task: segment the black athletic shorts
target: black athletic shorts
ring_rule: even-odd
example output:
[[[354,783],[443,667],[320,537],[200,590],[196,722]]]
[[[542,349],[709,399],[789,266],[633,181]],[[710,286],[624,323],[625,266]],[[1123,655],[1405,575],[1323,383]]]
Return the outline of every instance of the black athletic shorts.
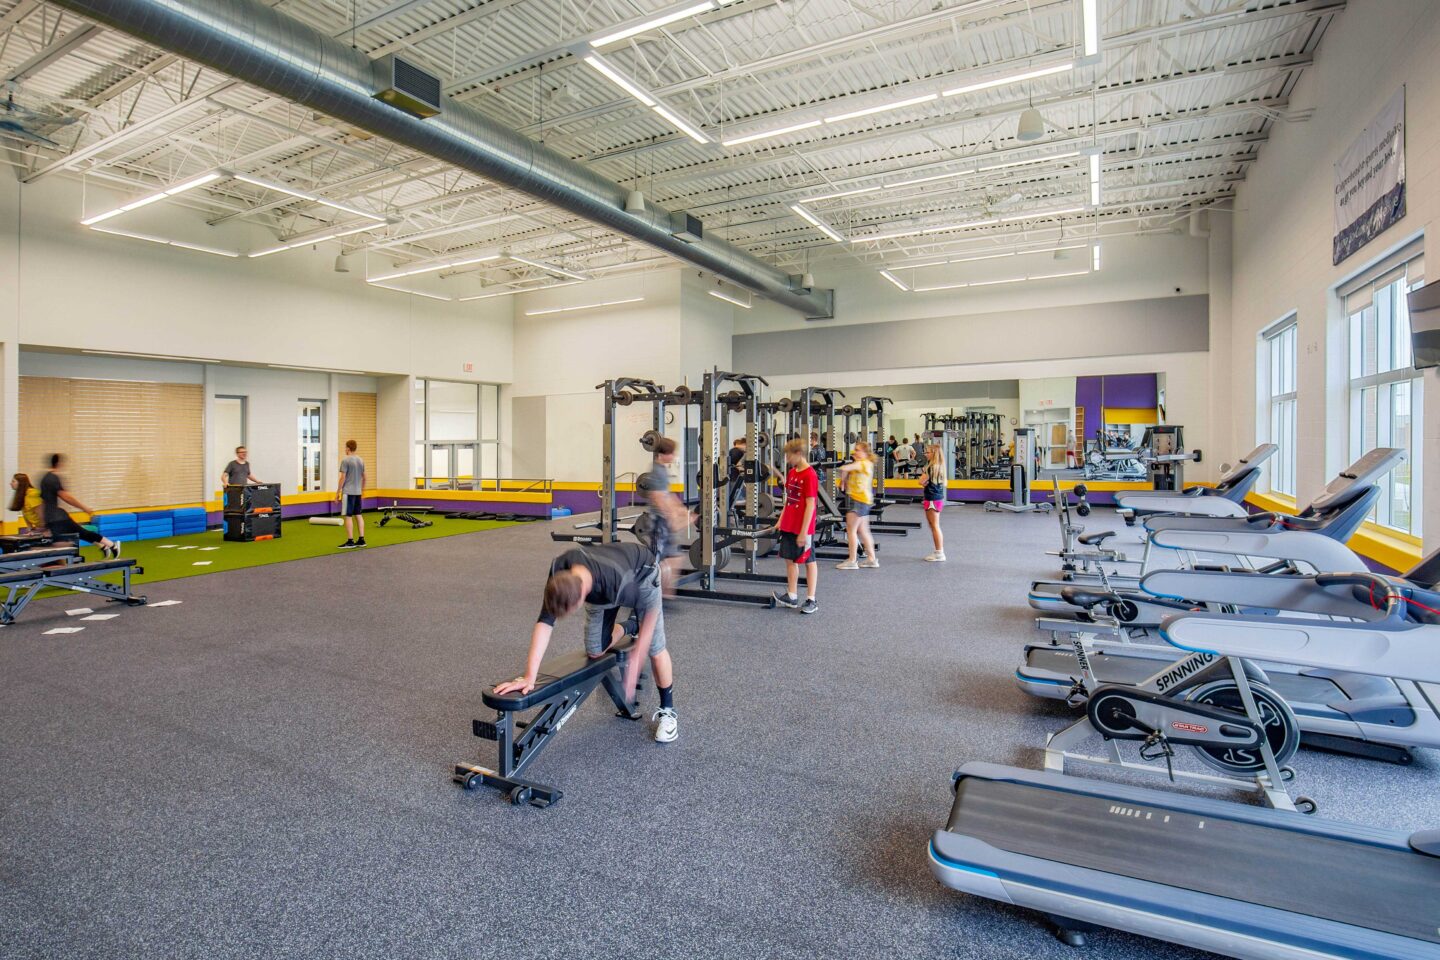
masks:
[[[341,516],[355,516],[359,515],[363,512],[362,503],[362,496],[346,494],[343,498]]]
[[[814,560],[813,551],[813,535],[810,541],[802,551],[799,545],[797,534],[783,531],[779,533],[779,554],[782,559],[801,564],[808,564]]]

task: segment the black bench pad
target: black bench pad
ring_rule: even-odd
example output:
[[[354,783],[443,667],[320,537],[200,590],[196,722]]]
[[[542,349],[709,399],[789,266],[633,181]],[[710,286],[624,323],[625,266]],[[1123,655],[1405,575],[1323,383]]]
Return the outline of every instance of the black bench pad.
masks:
[[[610,647],[601,657],[590,659],[583,650],[543,660],[535,689],[525,694],[496,695],[492,690],[481,695],[485,705],[494,709],[514,712],[528,709],[541,704],[571,687],[600,677],[619,663],[619,654],[633,647],[633,638],[626,637]]]

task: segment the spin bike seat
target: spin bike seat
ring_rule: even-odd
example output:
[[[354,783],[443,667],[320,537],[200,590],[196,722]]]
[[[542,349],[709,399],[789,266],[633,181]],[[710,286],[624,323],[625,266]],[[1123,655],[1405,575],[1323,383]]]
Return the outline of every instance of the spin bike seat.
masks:
[[[1115,536],[1115,531],[1104,531],[1093,533],[1080,535],[1077,539],[1079,543],[1089,546],[1094,545],[1102,545],[1106,540]]]
[[[1089,610],[1104,603],[1121,599],[1116,594],[1096,591],[1082,587],[1072,586],[1065,586],[1060,590],[1061,598],[1069,604]]]

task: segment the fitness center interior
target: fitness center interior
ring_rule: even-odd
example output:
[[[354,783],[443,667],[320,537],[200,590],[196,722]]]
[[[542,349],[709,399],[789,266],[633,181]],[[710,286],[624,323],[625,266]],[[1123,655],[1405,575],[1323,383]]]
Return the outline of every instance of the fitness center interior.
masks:
[[[1430,0],[624,0],[0,0],[0,456],[12,483],[0,537],[0,950],[3,960],[478,957],[1440,960],[1440,495],[1424,493],[1440,465],[1440,291],[1431,229],[1440,219],[1440,5]]]

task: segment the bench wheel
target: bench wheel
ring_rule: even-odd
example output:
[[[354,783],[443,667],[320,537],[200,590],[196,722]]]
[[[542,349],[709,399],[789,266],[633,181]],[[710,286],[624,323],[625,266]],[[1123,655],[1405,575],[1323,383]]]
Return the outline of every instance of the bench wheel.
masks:
[[[512,804],[519,806],[531,802],[532,796],[532,792],[530,788],[525,786],[516,786],[511,789],[508,794],[508,798]]]
[[[477,786],[480,780],[478,774],[468,774],[454,777],[455,782],[459,784],[465,791],[473,791]]]

